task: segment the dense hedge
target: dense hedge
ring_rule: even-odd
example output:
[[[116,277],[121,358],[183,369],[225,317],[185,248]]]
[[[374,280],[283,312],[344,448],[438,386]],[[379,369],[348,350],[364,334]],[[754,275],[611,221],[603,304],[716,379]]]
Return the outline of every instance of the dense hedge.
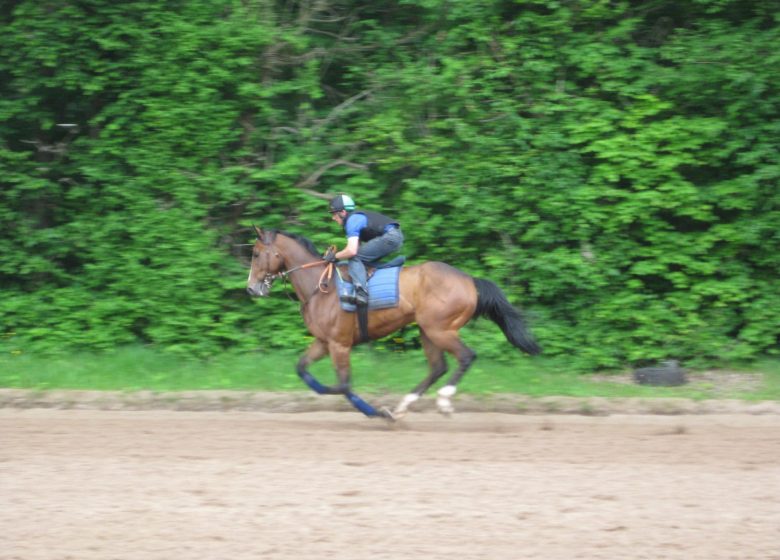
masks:
[[[547,353],[569,356],[580,367],[612,367],[670,356],[707,363],[777,353],[780,334],[780,155],[780,17],[771,2],[737,0],[624,2],[399,0],[380,2],[313,0],[296,2],[205,0],[51,2],[22,0],[0,6],[0,289],[0,318],[6,345],[27,351],[110,347],[141,342],[206,355],[221,351],[303,347],[306,335],[294,305],[283,295],[253,303],[245,295],[240,243],[251,241],[251,222],[305,234],[321,246],[341,241],[321,194],[349,191],[361,205],[400,216],[408,238],[405,253],[413,261],[440,259],[501,284],[513,300],[527,309]],[[480,353],[498,355],[508,349],[497,328],[469,332]]]

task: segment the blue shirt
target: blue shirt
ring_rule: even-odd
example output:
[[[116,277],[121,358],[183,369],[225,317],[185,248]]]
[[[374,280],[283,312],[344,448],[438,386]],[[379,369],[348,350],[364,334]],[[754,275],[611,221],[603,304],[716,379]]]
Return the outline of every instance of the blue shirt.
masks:
[[[359,213],[354,213],[346,220],[345,229],[347,238],[355,237],[359,237],[361,230],[369,224],[366,215]]]

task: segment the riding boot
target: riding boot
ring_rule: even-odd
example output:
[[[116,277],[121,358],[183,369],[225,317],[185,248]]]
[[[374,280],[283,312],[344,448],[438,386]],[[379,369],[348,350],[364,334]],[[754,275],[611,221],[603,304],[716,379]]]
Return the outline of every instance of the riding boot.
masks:
[[[356,286],[355,291],[355,303],[358,305],[367,305],[369,301],[369,296],[367,291],[365,287],[361,286]]]
[[[367,274],[364,263],[358,258],[354,257],[349,260],[348,269],[353,283],[355,287],[355,302],[358,304],[368,304],[368,293],[366,288],[367,282]]]

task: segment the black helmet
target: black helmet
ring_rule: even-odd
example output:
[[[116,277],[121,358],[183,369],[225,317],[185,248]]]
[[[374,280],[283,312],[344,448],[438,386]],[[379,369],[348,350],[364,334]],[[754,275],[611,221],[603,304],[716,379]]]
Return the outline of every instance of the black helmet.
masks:
[[[350,196],[344,194],[340,194],[330,200],[329,205],[329,209],[331,213],[336,212],[343,210],[350,212],[354,210],[356,206],[353,200]]]

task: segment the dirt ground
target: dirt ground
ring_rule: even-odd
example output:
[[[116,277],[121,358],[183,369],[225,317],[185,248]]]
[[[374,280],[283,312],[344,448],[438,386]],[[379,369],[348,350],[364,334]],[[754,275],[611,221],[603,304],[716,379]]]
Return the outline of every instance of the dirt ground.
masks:
[[[353,412],[322,411],[290,413],[237,410],[118,410],[0,407],[0,560],[121,559],[341,559],[459,558],[466,559],[780,559],[780,416],[776,414],[633,415],[582,416],[464,412],[447,419],[430,412],[416,413],[394,427]]]

